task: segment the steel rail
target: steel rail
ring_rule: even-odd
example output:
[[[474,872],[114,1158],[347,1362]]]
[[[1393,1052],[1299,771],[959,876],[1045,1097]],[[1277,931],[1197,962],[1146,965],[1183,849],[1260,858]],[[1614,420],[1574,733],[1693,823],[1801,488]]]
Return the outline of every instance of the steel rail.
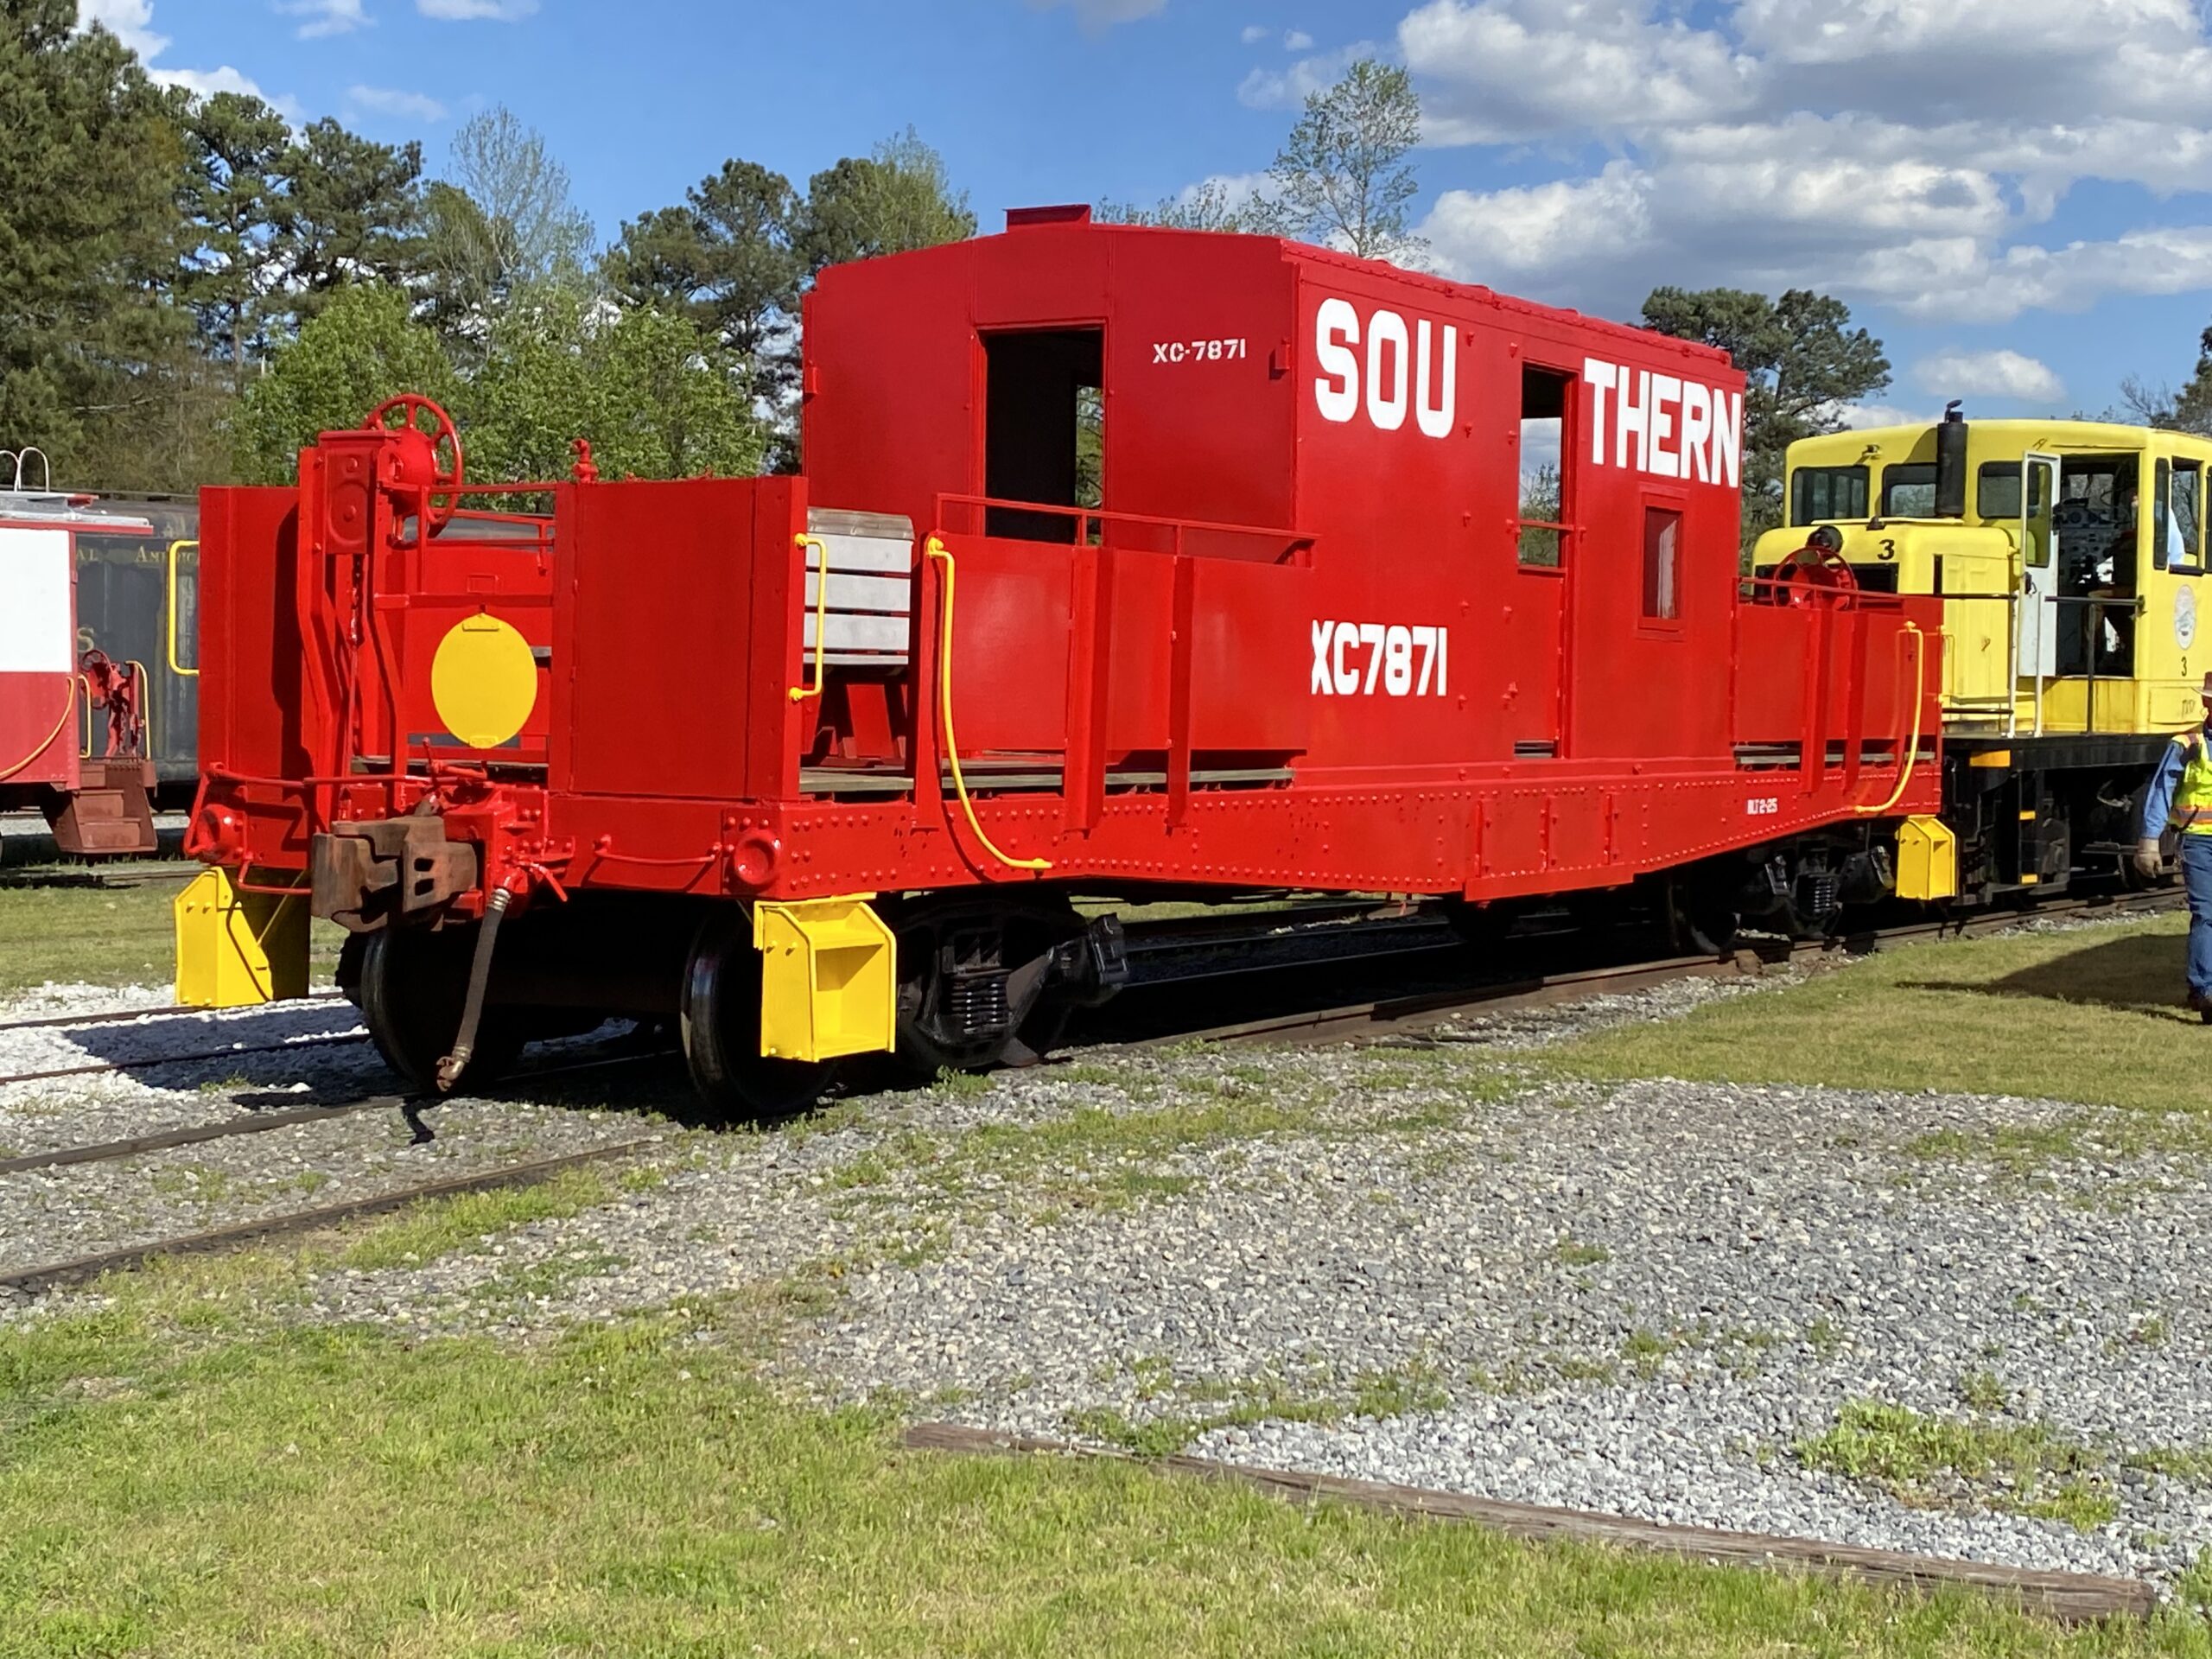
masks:
[[[253,1010],[243,1008],[221,1010],[170,1003],[92,1013],[47,1015],[0,1023],[0,1036],[20,1031],[86,1027],[154,1019],[215,1018],[222,1014],[242,1015]],[[304,997],[285,999],[286,1006],[315,1005],[343,999],[343,993],[333,988],[308,993]]]
[[[245,1045],[230,1047],[92,1063],[34,1071],[0,1075],[0,1088],[22,1084],[73,1078],[162,1066],[199,1063],[312,1048],[364,1043],[371,1040],[365,1031],[334,1033],[312,1033],[286,1041]]]
[[[33,1295],[92,1280],[107,1273],[140,1268],[158,1258],[216,1252],[269,1237],[316,1231],[367,1217],[387,1213],[425,1200],[542,1184],[567,1171],[639,1154],[665,1144],[662,1136],[635,1139],[468,1175],[452,1177],[334,1205],[263,1217],[195,1234],[168,1237],[57,1262],[0,1269],[0,1287]]]
[[[1476,987],[1371,1001],[1139,1039],[1125,1046],[1142,1048],[1197,1041],[1224,1045],[1343,1041],[1422,1030],[1466,1013],[1506,1013],[1643,989],[1671,981],[1758,972],[1764,967],[1842,954],[1861,955],[1902,944],[1974,937],[2009,930],[2037,920],[2157,914],[2179,909],[2186,900],[2177,891],[2039,903],[2032,911],[1983,912],[1972,917],[1907,923],[1831,938],[1741,947],[1727,957],[1683,957],[1518,977]]]

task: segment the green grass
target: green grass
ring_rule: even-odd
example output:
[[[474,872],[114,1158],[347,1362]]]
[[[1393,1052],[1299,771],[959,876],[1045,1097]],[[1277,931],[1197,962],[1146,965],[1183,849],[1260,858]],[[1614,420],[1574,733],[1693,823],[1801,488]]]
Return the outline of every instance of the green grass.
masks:
[[[2212,1144],[2206,1091],[2188,1084],[2177,1056],[2212,1056],[2212,1035],[2179,1006],[2185,920],[2161,917],[2125,927],[1902,947],[1770,994],[1711,1002],[1679,1020],[1618,1027],[1560,1046],[1550,1063],[1573,1074],[1613,1081],[1662,1075],[1695,1080],[2016,1095],[2148,1114],[2131,1124],[2093,1126],[2100,1142]],[[1991,1151],[2024,1165],[2079,1149],[2088,1123],[2005,1130],[1990,1138],[1931,1134],[1915,1148],[1930,1158]]]
[[[1323,1506],[1309,1509],[1111,1462],[955,1459],[901,1452],[881,1415],[809,1409],[779,1401],[748,1369],[745,1307],[692,1308],[515,1352],[465,1338],[417,1340],[259,1323],[249,1309],[285,1277],[265,1256],[122,1281],[115,1306],[0,1337],[0,1656],[232,1655],[884,1654],[1738,1656],[1743,1655],[2208,1655],[2207,1630],[2183,1616],[2073,1634],[1961,1592],[1922,1597],[1576,1547],[1516,1543],[1482,1530]],[[188,1309],[213,1307],[200,1341],[179,1343],[168,1324]]]
[[[1908,1503],[1937,1505],[1965,1495],[1992,1507],[2064,1522],[2085,1531],[2109,1522],[2117,1513],[2117,1503],[2097,1473],[2101,1460],[2091,1448],[2063,1440],[2042,1423],[1930,1417],[1897,1405],[1860,1400],[1846,1404],[1831,1429],[1799,1441],[1793,1452],[1804,1465],[1878,1484]]]
[[[160,880],[133,887],[3,887],[0,895],[0,997],[30,989],[49,982],[166,987],[175,983],[175,938],[171,905],[183,882]],[[317,983],[329,982],[343,931],[318,922],[310,931],[310,973]]]
[[[364,1271],[419,1265],[474,1244],[484,1236],[499,1234],[534,1221],[572,1216],[608,1201],[614,1192],[606,1170],[588,1166],[563,1171],[551,1179],[529,1186],[467,1194],[417,1204],[353,1236],[340,1255],[343,1266]]]

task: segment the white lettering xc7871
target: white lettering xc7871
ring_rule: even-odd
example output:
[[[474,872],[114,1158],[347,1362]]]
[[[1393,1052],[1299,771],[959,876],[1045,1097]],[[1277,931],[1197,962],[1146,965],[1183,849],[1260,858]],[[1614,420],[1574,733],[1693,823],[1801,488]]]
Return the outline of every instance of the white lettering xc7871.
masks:
[[[1390,696],[1447,695],[1448,628],[1439,626],[1317,620],[1312,623],[1313,667],[1311,690],[1314,695],[1372,696],[1379,690]]]

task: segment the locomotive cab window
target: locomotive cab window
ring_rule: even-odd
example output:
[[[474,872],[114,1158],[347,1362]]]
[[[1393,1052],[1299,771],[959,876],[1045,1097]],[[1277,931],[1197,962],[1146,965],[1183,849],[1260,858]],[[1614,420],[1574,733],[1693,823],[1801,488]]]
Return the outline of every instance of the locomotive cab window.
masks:
[[[2161,481],[2160,516],[2152,546],[2155,566],[2182,575],[2202,573],[2202,500],[2201,461],[2178,460],[2158,463]]]
[[[1806,527],[1830,521],[1862,520],[1869,517],[1869,474],[1865,466],[1800,467],[1791,476],[1790,524],[1794,527]]]
[[[1883,470],[1880,512],[1882,518],[1932,518],[1936,515],[1936,468],[1935,463],[1903,463],[1887,466]]]
[[[1676,508],[1647,506],[1644,512],[1642,572],[1642,618],[1647,622],[1672,622],[1679,620],[1680,534],[1682,513]]]
[[[1565,530],[1571,520],[1571,506],[1567,498],[1565,460],[1567,413],[1573,381],[1567,373],[1525,365],[1522,375],[1519,498],[1516,554],[1520,565],[1557,569],[1563,562]]]
[[[1986,520],[2016,521],[2021,518],[2022,467],[2018,461],[1987,461],[1981,466],[1977,475],[1976,515]]]
[[[1030,502],[1062,510],[1098,506],[1103,497],[1103,328],[1090,327],[1014,332],[985,336],[986,395],[984,474],[986,495],[996,500]],[[1055,543],[1072,543],[1078,523],[1071,512],[1032,512],[997,506],[986,512],[987,535]]]

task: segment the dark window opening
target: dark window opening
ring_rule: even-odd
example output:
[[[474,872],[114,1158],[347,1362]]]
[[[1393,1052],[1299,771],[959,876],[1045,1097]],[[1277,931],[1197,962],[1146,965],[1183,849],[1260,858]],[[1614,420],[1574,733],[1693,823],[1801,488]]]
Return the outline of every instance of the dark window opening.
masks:
[[[1869,474],[1865,466],[1798,468],[1792,475],[1790,524],[1796,528],[1827,522],[1863,520],[1868,517]]]
[[[1565,486],[1567,412],[1573,377],[1556,371],[1529,365],[1522,369],[1520,430],[1516,556],[1520,564],[1554,569],[1562,563],[1563,537],[1570,516]]]
[[[1098,506],[1103,498],[1103,329],[1094,327],[1005,334],[986,337],[985,494],[994,499],[1068,509]],[[998,506],[987,511],[985,530],[989,536],[1058,543],[1075,542],[1078,521],[1071,512],[1031,512]]]
[[[1977,515],[1983,519],[2017,521],[2022,517],[2022,464],[2017,461],[1993,461],[1983,463],[1978,473],[1976,504]]]
[[[1681,515],[1678,510],[1648,506],[1644,517],[1643,554],[1642,613],[1646,620],[1672,621],[1679,617],[1679,547]]]
[[[1904,463],[1885,467],[1883,473],[1880,517],[1935,518],[1937,466],[1931,463]]]

